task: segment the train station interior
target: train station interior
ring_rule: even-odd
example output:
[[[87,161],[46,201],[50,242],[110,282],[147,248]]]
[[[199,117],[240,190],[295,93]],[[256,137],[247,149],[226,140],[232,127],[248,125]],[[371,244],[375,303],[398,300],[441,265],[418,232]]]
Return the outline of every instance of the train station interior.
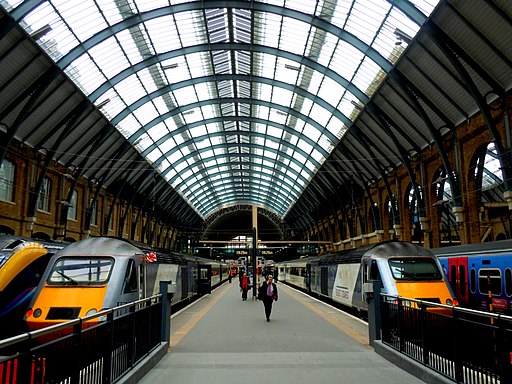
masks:
[[[90,0],[79,3],[55,0],[1,0],[0,5],[0,233],[71,242],[94,236],[116,236],[182,252],[203,252],[213,257],[228,242],[245,245],[256,237],[258,246],[280,254],[283,259],[330,252],[391,239],[410,241],[429,247],[484,242],[511,238],[512,181],[510,119],[512,67],[512,7],[507,1],[389,0],[320,1],[288,0],[248,1]]]
[[[0,0],[0,383],[237,383],[247,377],[260,381],[293,382],[479,384],[512,382],[512,293],[512,1],[499,0]]]

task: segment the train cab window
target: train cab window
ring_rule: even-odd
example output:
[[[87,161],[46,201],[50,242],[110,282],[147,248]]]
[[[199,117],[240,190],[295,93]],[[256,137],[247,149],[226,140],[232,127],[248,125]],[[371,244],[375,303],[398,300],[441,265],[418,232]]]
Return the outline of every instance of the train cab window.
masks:
[[[79,257],[68,258],[64,257],[57,260],[53,266],[47,282],[50,285],[66,285],[70,286],[77,285],[101,285],[107,282],[110,276],[114,262],[112,258],[77,258]]]
[[[479,269],[479,290],[481,294],[488,294],[490,291],[492,295],[501,295],[501,271],[498,269]]]
[[[508,296],[512,296],[512,271],[510,268],[506,268],[505,273],[505,287],[506,295]]]
[[[127,268],[124,282],[123,293],[129,293],[136,292],[137,290],[137,274],[134,260],[129,260],[129,262]]]
[[[428,258],[394,258],[389,260],[389,264],[394,280],[438,280],[442,279],[442,275],[434,259]]]

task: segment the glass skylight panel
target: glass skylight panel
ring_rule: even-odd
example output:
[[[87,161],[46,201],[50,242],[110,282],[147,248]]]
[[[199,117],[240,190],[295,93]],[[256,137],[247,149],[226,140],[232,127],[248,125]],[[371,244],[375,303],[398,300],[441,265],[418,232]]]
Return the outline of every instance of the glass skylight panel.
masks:
[[[95,63],[93,62],[88,54],[84,54],[72,64],[66,68],[66,73],[70,74],[75,82],[83,91],[87,96],[91,93],[104,82],[106,79],[101,73]]]
[[[315,10],[317,4],[315,1],[307,0],[287,0],[285,5],[288,8],[294,9],[298,11],[303,12],[307,14],[313,14]]]
[[[318,90],[317,96],[321,98],[328,103],[335,107],[343,96],[346,90],[343,86],[328,77],[325,77],[320,88]]]
[[[413,4],[426,15],[428,16],[433,10],[437,4],[438,4],[439,0],[408,0]]]
[[[179,101],[182,106],[197,102],[198,101],[196,95],[192,86],[182,88],[178,89],[173,92],[174,97]]]
[[[334,117],[329,120],[329,122],[325,128],[339,139],[341,139],[341,138],[346,131],[347,127],[338,119]],[[330,146],[329,152],[331,152],[334,148]],[[326,139],[331,145],[331,141]]]
[[[143,93],[144,89],[141,84],[138,77],[136,75],[132,75],[115,85],[114,88],[122,99],[127,105],[130,105],[139,99]],[[136,90],[142,90],[139,92],[133,92]]]
[[[260,27],[256,29],[254,34],[255,42],[263,45],[267,45],[273,47],[277,47],[278,42],[277,38],[280,30],[283,17],[273,13],[267,13],[255,12],[255,24]]]
[[[204,83],[195,84],[194,87],[196,93],[199,101],[210,100],[215,97],[214,93],[215,87],[216,84],[212,82],[202,82]],[[216,106],[211,104],[210,108],[214,108]]]
[[[150,137],[156,142],[157,141],[169,132],[166,126],[163,122],[161,122],[156,125],[150,128],[147,132]]]
[[[286,124],[287,114],[281,111],[282,110],[274,109],[273,108],[270,110],[270,114],[269,118],[272,122],[277,123],[284,125]]]
[[[304,53],[304,45],[297,43],[300,41],[307,41],[308,34],[311,27],[311,25],[298,20],[290,18],[284,18],[279,42],[279,48],[291,52],[301,55]]]
[[[117,126],[116,128],[127,138],[131,137],[131,136],[141,128],[140,124],[135,118],[133,115],[129,115],[121,121]]]
[[[169,139],[159,143],[158,148],[165,154],[169,151],[175,147],[175,145],[174,140],[170,139]]]
[[[379,25],[379,21],[371,17],[372,16],[365,17],[365,15],[358,6],[356,1],[356,6],[352,9],[344,29],[349,32],[353,34],[367,44],[371,44],[376,32]],[[369,9],[369,7],[363,6],[365,9]]]
[[[134,116],[137,118],[142,125],[145,125],[154,119],[159,116],[159,114],[152,103],[149,102],[144,104],[140,107],[136,109],[138,110],[133,111]]]
[[[272,93],[272,101],[275,103],[285,106],[289,106],[291,103],[294,93],[289,90],[279,87],[274,87],[274,89]]]
[[[162,155],[162,151],[158,148],[157,148],[153,150],[147,155],[147,157],[151,162],[156,162]]]
[[[314,104],[310,115],[316,122],[322,126],[326,125],[331,115],[331,114],[318,104]]]
[[[309,81],[308,87],[308,91],[312,93],[312,94],[316,94],[321,85],[323,80],[325,76],[322,74],[318,72],[315,71],[311,73],[311,78]]]
[[[179,49],[181,46],[178,33],[172,15],[161,17],[145,22],[145,25],[151,38],[154,48],[157,53],[161,53]]]
[[[180,39],[185,47],[186,46],[204,43],[207,43],[207,38],[204,29],[204,27],[200,26],[201,21],[203,18],[202,11],[196,10],[195,11],[185,12],[178,12],[173,15],[176,21],[176,28],[179,32]]]
[[[361,68],[356,75],[353,80],[354,85],[355,85],[369,96],[373,93],[369,93],[368,90],[370,86],[375,80],[376,76],[379,72],[380,68],[375,62],[366,56],[361,65]]]
[[[92,0],[83,0],[79,2],[72,2],[64,0],[55,1],[55,0],[51,2],[56,6],[58,12],[61,16],[72,29],[77,36],[79,40],[84,41],[94,35],[95,33],[108,27],[99,10],[96,5],[96,2]]]
[[[169,106],[167,102],[165,101],[163,97],[156,97],[158,98],[154,98],[152,101],[155,107],[159,114],[159,116],[163,115],[169,111]]]

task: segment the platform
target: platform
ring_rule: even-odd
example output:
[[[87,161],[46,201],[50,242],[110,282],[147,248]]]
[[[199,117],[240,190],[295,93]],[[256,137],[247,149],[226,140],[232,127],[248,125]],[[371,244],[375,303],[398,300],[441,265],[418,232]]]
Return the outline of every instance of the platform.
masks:
[[[414,384],[423,382],[394,365],[376,353],[368,343],[368,332],[366,324],[355,318],[282,284],[278,284],[280,297],[274,305],[270,323],[266,321],[262,302],[252,300],[250,292],[248,301],[242,301],[237,282],[225,284],[193,305],[173,316],[171,327],[171,340],[169,353],[141,380],[140,384],[239,384],[243,382],[261,382],[306,384],[317,383]]]

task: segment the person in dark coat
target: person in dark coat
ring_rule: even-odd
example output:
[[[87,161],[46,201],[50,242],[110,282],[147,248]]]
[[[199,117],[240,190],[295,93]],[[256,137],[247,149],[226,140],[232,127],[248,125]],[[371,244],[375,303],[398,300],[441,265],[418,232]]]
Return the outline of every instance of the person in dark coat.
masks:
[[[276,284],[273,281],[273,276],[268,274],[267,280],[263,282],[259,289],[258,294],[258,298],[263,301],[264,306],[265,310],[265,314],[267,322],[269,322],[271,314],[273,302],[278,300],[278,292]]]

